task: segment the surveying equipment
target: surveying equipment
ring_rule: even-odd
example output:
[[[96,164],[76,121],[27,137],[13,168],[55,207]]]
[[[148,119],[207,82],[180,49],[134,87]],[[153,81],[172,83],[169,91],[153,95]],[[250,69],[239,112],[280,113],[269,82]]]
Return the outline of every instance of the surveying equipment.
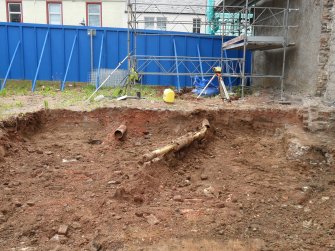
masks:
[[[212,69],[214,73],[222,73],[222,68],[220,67],[213,67]]]
[[[211,78],[207,84],[200,93],[197,98],[199,98],[212,82],[213,81],[215,77],[217,77],[219,82],[220,94],[222,98],[228,100],[226,101],[230,101],[229,95],[226,88],[221,74],[222,74],[222,68],[220,67],[213,67],[212,70],[214,73],[213,77]]]

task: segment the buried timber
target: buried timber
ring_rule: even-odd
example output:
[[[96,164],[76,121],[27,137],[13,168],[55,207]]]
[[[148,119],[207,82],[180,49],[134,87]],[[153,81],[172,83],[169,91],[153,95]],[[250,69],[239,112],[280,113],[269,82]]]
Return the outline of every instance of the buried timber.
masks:
[[[266,250],[330,250],[334,248],[335,220],[334,216],[335,170],[333,161],[334,151],[333,137],[320,138],[302,131],[300,112],[293,110],[223,110],[214,112],[198,111],[187,113],[167,111],[154,111],[131,109],[101,109],[90,112],[77,112],[61,110],[39,112],[25,115],[3,122],[0,134],[0,250]],[[156,150],[176,142],[187,135],[199,133],[202,129],[206,131],[202,136],[149,161],[142,160]],[[127,126],[120,140],[115,137],[114,132],[121,125]],[[211,125],[203,129],[204,119]]]

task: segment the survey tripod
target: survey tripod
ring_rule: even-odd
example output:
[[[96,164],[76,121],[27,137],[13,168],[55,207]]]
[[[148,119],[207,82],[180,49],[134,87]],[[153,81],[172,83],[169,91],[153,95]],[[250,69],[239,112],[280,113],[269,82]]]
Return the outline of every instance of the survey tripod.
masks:
[[[228,100],[226,101],[230,101],[230,98],[224,83],[222,76],[222,68],[220,67],[213,67],[213,69],[212,69],[214,73],[213,77],[211,78],[207,84],[200,93],[197,98],[199,98],[213,81],[215,78],[216,76],[218,79],[220,91],[220,94],[222,98]]]

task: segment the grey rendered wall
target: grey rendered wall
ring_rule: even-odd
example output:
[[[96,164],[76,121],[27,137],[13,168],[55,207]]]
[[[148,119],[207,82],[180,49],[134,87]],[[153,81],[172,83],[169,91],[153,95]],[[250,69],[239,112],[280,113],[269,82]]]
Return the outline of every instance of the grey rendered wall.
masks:
[[[290,12],[289,25],[297,25],[300,27],[290,29],[289,36],[289,42],[296,42],[296,46],[287,50],[286,71],[286,75],[284,91],[287,93],[293,93],[306,95],[308,94],[315,95],[319,72],[318,63],[318,58],[320,46],[321,22],[321,10],[319,0],[291,0],[290,7],[299,9],[299,11]],[[259,51],[254,53],[254,73],[260,73],[280,75],[282,66],[282,49],[267,51]],[[259,86],[276,88],[280,88],[280,80],[276,79],[255,79],[254,85]],[[286,1],[271,0],[266,2],[265,6],[286,7]],[[256,31],[260,35],[278,35],[270,31],[260,29]]]

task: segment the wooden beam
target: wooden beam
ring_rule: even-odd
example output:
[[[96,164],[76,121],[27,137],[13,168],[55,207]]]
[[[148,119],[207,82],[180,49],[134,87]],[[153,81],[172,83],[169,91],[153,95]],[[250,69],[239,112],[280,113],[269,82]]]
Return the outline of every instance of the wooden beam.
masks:
[[[241,35],[228,41],[222,44],[222,48],[224,48],[236,43],[240,42],[240,41],[244,40],[244,35]]]

